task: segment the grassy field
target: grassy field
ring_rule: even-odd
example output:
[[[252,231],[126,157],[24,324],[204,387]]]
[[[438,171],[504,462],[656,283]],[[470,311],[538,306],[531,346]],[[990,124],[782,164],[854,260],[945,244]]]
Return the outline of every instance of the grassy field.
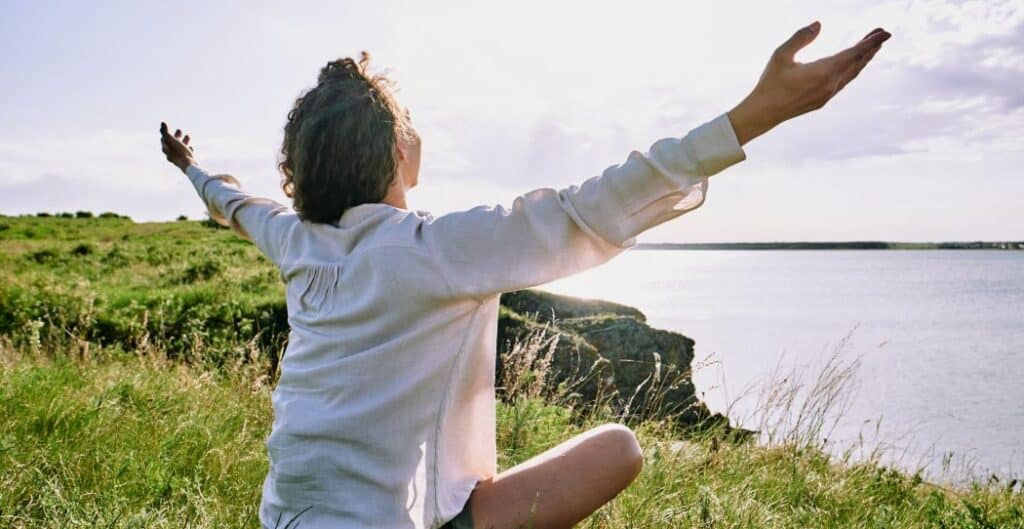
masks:
[[[0,528],[99,527],[258,527],[256,513],[267,462],[264,443],[271,424],[270,392],[274,381],[273,350],[281,345],[282,287],[272,267],[249,245],[226,232],[191,222],[139,224],[116,218],[0,218],[0,481]],[[1024,497],[1017,483],[988,482],[952,491],[870,461],[857,463],[827,456],[804,432],[778,436],[771,446],[731,441],[715,430],[687,437],[668,421],[650,420],[632,424],[646,452],[646,465],[637,482],[579,526],[611,528],[1024,528]],[[555,405],[537,383],[544,373],[517,372],[502,384],[520,389],[504,394],[498,409],[499,466],[505,469],[583,430],[614,418],[600,404],[581,411]],[[518,354],[538,354],[528,348],[512,348]]]
[[[138,224],[119,218],[0,217],[0,332],[14,338],[15,345],[34,347],[36,341],[55,344],[82,339],[92,344],[136,351],[157,346],[176,359],[217,365],[256,346],[275,354],[282,347],[287,330],[283,285],[274,267],[248,242],[223,229],[206,227],[197,222],[179,222]]]

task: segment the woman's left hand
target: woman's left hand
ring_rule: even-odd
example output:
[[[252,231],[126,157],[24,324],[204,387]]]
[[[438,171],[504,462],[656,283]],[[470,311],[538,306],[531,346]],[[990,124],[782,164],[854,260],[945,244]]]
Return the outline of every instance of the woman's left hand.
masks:
[[[181,130],[177,129],[172,137],[165,122],[161,122],[160,130],[162,151],[166,156],[167,160],[184,172],[189,165],[197,163],[194,156],[193,148],[190,144],[190,136],[186,134],[184,136]]]

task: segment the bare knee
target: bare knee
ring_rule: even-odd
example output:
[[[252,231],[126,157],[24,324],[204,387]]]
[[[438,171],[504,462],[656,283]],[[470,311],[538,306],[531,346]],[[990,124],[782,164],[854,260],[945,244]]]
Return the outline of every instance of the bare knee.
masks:
[[[625,482],[624,487],[633,481],[640,473],[643,467],[643,451],[635,434],[631,429],[624,425],[616,423],[607,423],[595,429],[595,435],[601,439],[601,443],[608,448],[609,462],[614,462],[616,467],[620,472]]]

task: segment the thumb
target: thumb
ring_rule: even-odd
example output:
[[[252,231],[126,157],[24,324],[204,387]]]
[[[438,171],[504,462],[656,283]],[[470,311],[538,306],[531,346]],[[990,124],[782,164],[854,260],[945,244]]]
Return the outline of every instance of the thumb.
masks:
[[[796,53],[814,40],[820,31],[820,22],[816,21],[811,24],[800,29],[777,49],[775,53],[776,58],[793,61]]]

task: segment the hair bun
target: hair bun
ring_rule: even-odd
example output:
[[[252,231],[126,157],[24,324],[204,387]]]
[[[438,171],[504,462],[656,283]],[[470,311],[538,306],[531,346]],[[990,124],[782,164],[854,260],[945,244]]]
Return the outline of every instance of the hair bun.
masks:
[[[341,80],[366,79],[371,56],[366,50],[360,52],[359,58],[358,62],[349,57],[334,60],[327,63],[321,70],[318,77],[318,84],[326,81]]]

